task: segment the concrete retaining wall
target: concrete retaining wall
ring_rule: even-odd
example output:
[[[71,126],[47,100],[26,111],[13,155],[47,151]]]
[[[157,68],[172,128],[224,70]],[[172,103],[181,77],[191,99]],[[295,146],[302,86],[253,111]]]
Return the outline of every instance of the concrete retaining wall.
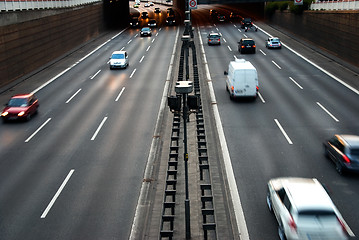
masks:
[[[75,47],[99,35],[104,30],[103,11],[103,6],[101,2],[90,6],[86,6],[70,11],[53,12],[40,14],[35,12],[17,12],[17,24],[3,25],[0,26],[0,87],[5,85],[43,66],[61,56]],[[2,18],[8,21],[13,18]],[[47,15],[39,19],[39,15]],[[20,23],[19,19],[27,19]],[[32,14],[37,17],[28,16]]]
[[[293,14],[288,11],[276,11],[274,15],[269,20],[271,24],[274,24],[292,33],[302,39],[306,41],[322,48],[328,51],[339,58],[352,64],[359,67],[359,11],[306,11],[301,15],[297,15]]]

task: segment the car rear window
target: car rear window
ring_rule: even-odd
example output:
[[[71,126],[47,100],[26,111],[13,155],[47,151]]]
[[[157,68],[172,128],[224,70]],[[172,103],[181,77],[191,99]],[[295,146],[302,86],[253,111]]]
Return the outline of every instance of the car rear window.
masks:
[[[243,44],[247,44],[254,45],[254,41],[252,40],[245,40],[244,39]]]
[[[350,154],[354,156],[359,156],[359,148],[353,148],[350,150]]]
[[[112,57],[114,59],[124,59],[125,57],[125,55],[123,54],[113,54]]]
[[[336,216],[336,215],[333,211],[325,210],[302,210],[298,212],[298,215],[301,216],[318,216],[316,217],[323,216]]]

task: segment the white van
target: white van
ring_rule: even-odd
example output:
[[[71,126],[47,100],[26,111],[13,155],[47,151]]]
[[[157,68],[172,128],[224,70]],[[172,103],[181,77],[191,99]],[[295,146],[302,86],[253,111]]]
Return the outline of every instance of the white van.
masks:
[[[258,90],[258,76],[256,68],[248,61],[244,59],[234,59],[236,60],[229,63],[228,72],[225,71],[225,75],[227,75],[226,84],[226,88],[230,95],[230,98],[247,97],[254,97],[254,100],[257,96]]]

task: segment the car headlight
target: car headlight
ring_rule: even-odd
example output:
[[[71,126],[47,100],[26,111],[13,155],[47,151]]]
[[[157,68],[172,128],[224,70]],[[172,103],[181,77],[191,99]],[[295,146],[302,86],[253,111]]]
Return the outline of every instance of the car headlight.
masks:
[[[6,111],[7,112],[4,112],[0,115],[4,117],[8,115],[10,113]]]
[[[25,114],[25,111],[20,111],[22,112],[18,113],[18,116],[21,117]]]

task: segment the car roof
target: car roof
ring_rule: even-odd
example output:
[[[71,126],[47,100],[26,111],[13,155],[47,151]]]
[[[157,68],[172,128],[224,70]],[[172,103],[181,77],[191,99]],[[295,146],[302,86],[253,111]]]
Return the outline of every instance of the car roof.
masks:
[[[31,93],[28,94],[17,94],[11,97],[12,98],[28,98],[34,95]]]
[[[125,51],[115,51],[111,54],[125,54],[127,52]]]
[[[359,147],[359,136],[355,135],[343,134],[341,135],[335,135],[339,140],[340,141],[345,145],[352,147]]]
[[[294,206],[298,211],[305,210],[334,210],[335,207],[327,192],[326,191],[318,180],[314,178],[297,178],[290,177],[286,178],[282,178],[274,179],[272,183],[274,182],[275,188],[279,189],[281,185],[286,191],[291,201]]]

